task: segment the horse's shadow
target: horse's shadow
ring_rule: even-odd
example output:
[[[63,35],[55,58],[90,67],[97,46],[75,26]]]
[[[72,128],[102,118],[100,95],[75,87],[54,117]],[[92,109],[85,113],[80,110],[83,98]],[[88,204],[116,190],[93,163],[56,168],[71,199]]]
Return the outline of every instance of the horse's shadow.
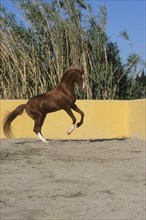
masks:
[[[20,141],[15,143],[15,145],[22,145],[29,144],[33,144],[42,143],[40,144],[44,143],[38,140],[27,140],[25,141]]]
[[[68,139],[56,139],[58,140],[52,139],[47,139],[47,141],[49,142],[45,143],[39,140],[28,140],[16,142],[15,145],[19,145],[32,144],[39,144],[37,143],[44,144],[52,144],[52,143],[57,141],[58,142],[63,142],[61,143],[66,142],[103,142],[114,141],[118,140],[116,141],[124,141],[128,139],[126,138],[112,138],[108,139],[72,139],[74,140]]]

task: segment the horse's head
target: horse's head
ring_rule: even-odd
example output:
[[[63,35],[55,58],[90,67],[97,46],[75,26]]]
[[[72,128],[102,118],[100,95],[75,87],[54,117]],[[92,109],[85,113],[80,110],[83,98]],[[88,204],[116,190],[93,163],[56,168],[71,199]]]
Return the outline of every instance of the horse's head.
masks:
[[[77,67],[73,66],[70,66],[70,67],[66,69],[62,78],[61,82],[65,82],[67,84],[65,85],[70,85],[71,82],[73,86],[74,83],[77,83],[81,90],[84,90],[85,88],[85,78],[83,66],[81,69]]]

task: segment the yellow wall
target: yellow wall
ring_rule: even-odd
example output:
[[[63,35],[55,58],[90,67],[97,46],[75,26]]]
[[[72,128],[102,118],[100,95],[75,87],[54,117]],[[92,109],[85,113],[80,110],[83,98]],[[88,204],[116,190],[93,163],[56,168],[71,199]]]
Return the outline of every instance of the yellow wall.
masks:
[[[126,101],[118,101],[112,100],[108,101],[88,100],[81,100],[76,103],[81,110],[84,111],[85,115],[84,124],[79,128],[74,130],[72,134],[68,136],[67,133],[68,128],[71,126],[72,122],[69,116],[63,110],[56,112],[48,114],[44,123],[42,131],[43,135],[47,138],[54,139],[104,139],[129,137],[136,137],[140,138],[145,139],[145,126],[144,121],[146,112],[146,100]],[[37,138],[33,131],[33,120],[27,116],[25,110],[22,115],[17,117],[12,123],[13,131],[15,138]],[[2,121],[5,114],[13,110],[14,108],[23,103],[26,103],[26,100],[1,100],[0,103],[0,137],[5,138],[2,127]],[[80,119],[80,115],[74,112],[78,122]]]
[[[127,126],[127,133],[129,137],[137,137],[137,138],[146,140],[146,99],[142,99],[144,100],[136,100],[128,101],[127,104],[127,117],[128,121]]]

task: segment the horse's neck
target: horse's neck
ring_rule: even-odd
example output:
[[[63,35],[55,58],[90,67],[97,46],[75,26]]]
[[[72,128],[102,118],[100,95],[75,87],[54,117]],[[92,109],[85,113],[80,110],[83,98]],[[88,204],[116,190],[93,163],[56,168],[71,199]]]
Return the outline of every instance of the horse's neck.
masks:
[[[68,84],[64,82],[63,83],[62,81],[61,86],[65,92],[66,91],[68,93],[74,94],[75,93],[74,90],[74,83],[68,83]]]
[[[74,88],[74,82],[73,78],[68,78],[68,77],[62,81],[60,85],[61,85],[61,88],[65,91],[63,92],[67,93],[71,95],[75,95]]]

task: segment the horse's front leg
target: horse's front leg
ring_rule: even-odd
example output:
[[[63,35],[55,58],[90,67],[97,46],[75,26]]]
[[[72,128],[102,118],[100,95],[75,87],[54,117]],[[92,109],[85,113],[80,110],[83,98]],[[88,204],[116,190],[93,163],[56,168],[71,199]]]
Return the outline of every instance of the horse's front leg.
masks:
[[[71,117],[72,121],[72,126],[68,129],[67,134],[70,135],[73,131],[75,126],[76,120],[76,119],[70,108],[71,107],[65,107],[64,109],[69,116]]]
[[[78,122],[76,126],[77,128],[81,126],[83,123],[84,117],[84,113],[74,104],[71,108],[75,111],[79,113],[81,115],[81,119],[80,122]]]

